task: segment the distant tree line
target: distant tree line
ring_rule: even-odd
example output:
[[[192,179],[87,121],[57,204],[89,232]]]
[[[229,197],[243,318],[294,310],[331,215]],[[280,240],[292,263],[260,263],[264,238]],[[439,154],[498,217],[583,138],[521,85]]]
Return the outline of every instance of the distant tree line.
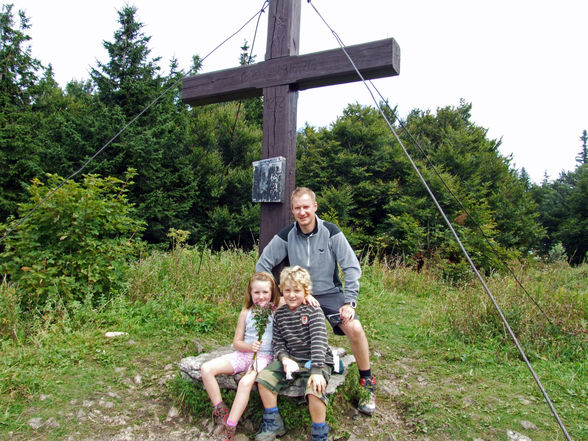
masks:
[[[155,246],[168,247],[167,232],[172,228],[190,232],[189,242],[217,249],[229,246],[254,248],[259,234],[259,205],[251,202],[252,162],[261,158],[262,98],[193,108],[180,102],[181,73],[176,59],[171,61],[168,74],[162,75],[159,59],[150,57],[149,41],[136,17],[136,8],[127,6],[118,11],[118,27],[111,42],[103,42],[110,58],[92,68],[89,80],[69,82],[63,89],[55,82],[51,65],[45,67],[30,53],[27,16],[3,4],[0,20],[0,221],[4,232],[23,212],[40,183],[52,184],[90,164],[71,180],[84,183],[85,176],[98,174],[127,182],[131,169],[134,183],[125,188],[125,198],[133,205],[132,214],[145,227],[140,238]],[[471,122],[471,104],[462,102],[457,106],[428,111],[413,110],[402,122],[384,102],[382,106],[476,262],[488,270],[500,266],[502,260],[537,254],[548,255],[555,245],[562,244],[569,259],[581,263],[588,250],[588,167],[586,163],[586,131],[576,169],[551,182],[532,184],[523,168],[519,173],[499,151],[500,141],[487,139],[487,130]],[[297,185],[309,186],[319,194],[319,215],[340,224],[356,249],[407,259],[436,258],[458,265],[464,262],[459,249],[399,144],[380,115],[379,109],[351,104],[329,128],[306,127],[298,133]],[[111,142],[121,129],[143,110],[143,114]],[[246,42],[239,60],[247,64],[247,46]],[[194,57],[192,73],[200,68],[200,58]],[[93,159],[93,155],[104,145],[108,146]],[[145,110],[161,94],[159,102]]]

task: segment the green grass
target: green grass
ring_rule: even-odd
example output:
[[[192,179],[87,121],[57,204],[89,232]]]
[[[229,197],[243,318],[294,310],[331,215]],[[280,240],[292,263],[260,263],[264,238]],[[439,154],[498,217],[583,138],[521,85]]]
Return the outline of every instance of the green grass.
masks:
[[[524,433],[519,421],[528,420],[536,423],[539,429],[528,434],[534,441],[564,439],[549,408],[512,342],[501,333],[488,334],[480,324],[464,320],[458,325],[448,320],[448,315],[473,314],[473,310],[465,308],[467,296],[479,298],[486,295],[479,286],[453,287],[441,283],[431,274],[417,274],[404,268],[388,270],[377,266],[369,268],[364,277],[361,304],[376,303],[387,308],[359,308],[362,319],[367,325],[372,346],[386,354],[375,369],[385,369],[395,376],[406,376],[406,385],[394,400],[402,411],[415,436],[431,436],[435,439],[506,439],[505,430],[510,429]],[[530,346],[533,366],[573,439],[588,439],[588,399],[586,347],[586,302],[573,317],[557,315],[551,317],[557,321],[566,320],[574,338],[547,344],[550,336],[560,341],[567,331],[524,334],[523,342]],[[586,298],[587,267],[577,268],[542,268],[530,270],[525,280],[532,285],[535,278],[541,283],[558,286],[560,292],[570,291],[566,299]],[[523,304],[524,300],[507,290],[504,284],[494,283],[492,287],[501,299],[510,299],[505,309],[516,307],[531,315],[532,308]],[[550,291],[534,290],[538,301],[552,300]],[[548,308],[552,313],[567,309]],[[540,338],[542,343],[531,342],[532,338]],[[537,312],[524,323],[537,318]]]
[[[257,255],[234,250],[218,253],[179,248],[172,253],[155,253],[138,263],[129,274],[128,293],[97,306],[78,303],[55,310],[55,317],[16,320],[11,301],[11,321],[0,342],[0,439],[9,438],[58,440],[75,433],[78,438],[94,433],[94,423],[69,417],[79,410],[81,401],[99,399],[107,390],[116,404],[128,399],[129,387],[125,380],[140,372],[145,378],[137,393],[147,391],[157,380],[157,371],[195,352],[194,339],[207,349],[230,343],[247,282]],[[365,263],[358,311],[367,332],[373,354],[373,370],[377,376],[379,408],[400,413],[405,427],[395,435],[398,439],[423,440],[506,440],[507,428],[527,435],[535,441],[564,439],[552,413],[513,345],[497,322],[480,286],[472,282],[461,286],[446,285],[432,270],[417,273],[407,268]],[[536,326],[546,320],[508,278],[493,274],[488,283],[507,313],[516,319],[514,328],[537,373],[574,441],[588,438],[588,363],[586,359],[586,288],[588,284],[588,265],[572,268],[559,264],[555,266],[532,266],[520,271],[525,286],[558,326]],[[205,393],[177,377],[159,399],[181,405],[198,416],[208,413]],[[335,430],[345,431],[338,418],[358,396],[351,378],[330,405],[328,417]],[[287,410],[289,427],[307,424],[305,407],[294,404],[291,410],[287,401],[280,404]],[[33,431],[26,423],[31,417],[54,418],[61,426]],[[109,340],[104,338],[105,331],[125,330],[129,337]],[[532,421],[539,429],[528,432],[521,427],[520,420]],[[348,347],[346,338],[332,337],[331,344]],[[252,405],[249,417],[259,418],[258,406]],[[396,393],[389,393],[393,381],[397,387]],[[11,287],[10,300],[16,293]]]

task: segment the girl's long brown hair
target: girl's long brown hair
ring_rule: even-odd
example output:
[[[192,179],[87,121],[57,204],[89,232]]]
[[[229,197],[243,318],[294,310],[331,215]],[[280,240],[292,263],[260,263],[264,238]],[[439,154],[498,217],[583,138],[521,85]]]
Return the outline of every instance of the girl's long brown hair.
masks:
[[[251,308],[254,304],[251,296],[252,284],[256,281],[269,282],[272,295],[271,297],[271,301],[277,309],[280,299],[280,293],[278,288],[273,277],[270,273],[266,272],[259,272],[252,275],[249,281],[245,298],[244,306],[247,309]]]

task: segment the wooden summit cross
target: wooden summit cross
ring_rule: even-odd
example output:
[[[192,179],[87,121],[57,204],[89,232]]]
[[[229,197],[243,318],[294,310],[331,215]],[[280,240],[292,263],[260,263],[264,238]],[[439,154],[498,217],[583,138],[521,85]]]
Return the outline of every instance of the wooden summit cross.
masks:
[[[258,63],[190,77],[183,80],[182,101],[193,106],[263,96],[263,127],[262,158],[267,159],[281,156],[286,158],[286,170],[284,200],[280,202],[261,203],[260,252],[278,231],[291,221],[289,197],[295,186],[296,148],[296,115],[298,90],[344,83],[361,80],[351,63],[341,48],[305,55],[298,55],[299,45],[301,0],[270,0],[268,19],[268,34],[265,61]],[[383,40],[347,47],[347,52],[365,79],[399,75],[400,49],[395,40],[391,38]]]

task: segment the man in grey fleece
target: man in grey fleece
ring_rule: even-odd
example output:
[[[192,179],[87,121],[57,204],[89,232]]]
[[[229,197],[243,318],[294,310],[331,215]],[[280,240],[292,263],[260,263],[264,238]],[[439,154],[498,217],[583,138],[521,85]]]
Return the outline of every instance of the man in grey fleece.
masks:
[[[270,271],[287,257],[290,265],[299,265],[309,271],[313,286],[313,295],[309,300],[309,304],[320,305],[337,335],[347,335],[360,373],[360,383],[368,391],[360,401],[358,408],[361,412],[370,415],[375,411],[375,380],[371,372],[368,341],[363,328],[355,312],[361,273],[359,261],[344,235],[336,225],[322,220],[316,215],[317,205],[315,192],[307,188],[301,187],[294,190],[290,199],[291,209],[296,222],[286,227],[276,234],[264,249],[256,265],[256,271]],[[339,279],[339,266],[344,274],[344,286]]]

